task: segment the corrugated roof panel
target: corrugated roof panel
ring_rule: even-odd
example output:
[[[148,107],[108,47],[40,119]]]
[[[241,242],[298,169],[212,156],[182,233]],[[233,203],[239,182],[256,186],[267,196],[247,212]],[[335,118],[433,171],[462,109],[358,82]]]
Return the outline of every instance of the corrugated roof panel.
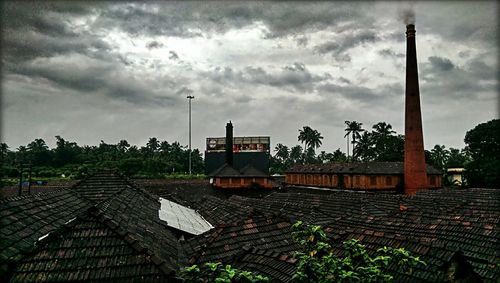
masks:
[[[213,226],[207,221],[198,213],[194,210],[176,203],[160,197],[159,200],[161,204],[161,207],[159,211],[159,218],[167,223],[168,226],[172,227],[177,229],[191,234],[198,235],[203,233],[213,228]]]

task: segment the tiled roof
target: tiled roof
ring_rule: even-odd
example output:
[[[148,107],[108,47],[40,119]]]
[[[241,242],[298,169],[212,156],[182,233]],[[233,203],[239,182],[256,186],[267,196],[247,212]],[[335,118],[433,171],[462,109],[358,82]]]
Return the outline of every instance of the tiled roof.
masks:
[[[118,226],[111,220],[96,210],[91,210],[67,224],[58,231],[49,235],[44,239],[38,242],[35,251],[21,259],[13,272],[11,280],[12,282],[69,281],[116,280],[123,282],[135,282],[139,281],[154,282],[163,282],[169,279],[168,273],[172,271],[169,267],[162,263],[143,246],[129,234]]]
[[[234,168],[228,164],[226,163],[218,169],[208,175],[218,177],[268,177],[268,175],[257,169],[250,164],[247,165],[240,170],[239,171]]]
[[[271,279],[271,282],[292,282],[292,276],[295,272],[296,268],[295,264],[296,260],[291,255],[284,253],[280,253],[269,250],[257,249],[259,248],[245,246],[241,255],[235,259],[233,264],[236,268],[253,272],[267,277]]]
[[[113,170],[104,170],[98,172],[90,177],[81,181],[77,185],[72,187],[71,189],[79,193],[81,196],[94,203],[98,203],[109,198],[125,188],[131,186],[126,182],[124,182],[124,179]]]
[[[257,169],[250,164],[248,164],[240,170],[241,174],[242,175],[246,177],[268,177],[269,175],[264,173],[261,171]]]
[[[185,257],[177,238],[164,221],[159,218],[160,203],[157,197],[136,186],[127,179],[112,171],[104,171],[88,178],[70,188],[54,192],[4,200],[0,204],[0,209],[2,225],[0,231],[2,241],[0,277],[16,276],[11,280],[30,281],[40,281],[53,276],[65,278],[61,281],[74,280],[90,280],[92,276],[122,281],[122,279],[154,281],[163,279],[186,262]],[[90,270],[101,270],[100,275],[86,273]],[[126,266],[130,265],[130,269],[122,267],[122,263]],[[80,266],[84,260],[85,267]]]
[[[269,217],[262,215],[255,215],[236,225],[216,228],[195,238],[188,240],[185,244],[186,252],[191,255],[190,262],[196,262],[200,263],[218,261],[229,263],[240,253],[245,246],[268,250],[281,253],[290,253],[301,248],[293,240],[291,236],[291,224],[285,219],[278,217]]]
[[[474,189],[464,190],[442,189],[443,190],[419,192],[416,196],[387,194],[336,192],[326,195],[287,193],[274,193],[262,199],[256,199],[233,196],[226,202],[219,205],[237,205],[243,207],[251,207],[256,211],[261,211],[270,218],[285,215],[290,218],[292,223],[302,215],[308,223],[323,225],[336,251],[341,255],[343,241],[353,238],[359,239],[371,253],[384,246],[398,248],[403,247],[418,256],[427,263],[426,267],[417,269],[411,276],[395,272],[396,282],[433,282],[446,280],[445,268],[459,251],[476,273],[486,282],[494,282],[500,275],[500,271],[496,264],[499,259],[498,229],[500,220],[500,202],[497,191],[492,189]],[[260,246],[252,240],[233,234],[234,239],[230,240],[231,229],[242,229],[240,225],[216,229],[216,231],[207,233],[204,241],[193,239],[195,248],[187,251],[201,262],[212,260],[223,260],[236,265],[238,261],[232,252],[235,244],[238,248],[246,246],[262,249],[268,254],[279,253],[286,253],[287,249]],[[276,258],[258,258],[248,255],[248,262],[252,258],[261,263],[249,263],[243,266],[269,274],[263,266],[262,261],[274,265]],[[264,239],[272,234],[264,230],[255,235],[254,239]],[[280,237],[286,238],[284,233]]]
[[[6,270],[8,261],[14,261],[19,259],[23,254],[31,249],[37,239],[48,233],[53,231],[89,207],[89,203],[74,193],[63,189],[47,193],[31,195],[7,199],[0,202],[0,274]]]
[[[286,172],[288,173],[322,173],[345,174],[404,174],[404,166],[403,162],[354,162],[352,163],[334,163],[312,164],[296,164]],[[439,170],[427,164],[427,174],[442,174]]]
[[[210,176],[227,177],[238,177],[241,175],[239,171],[235,169],[231,166],[229,164],[225,163],[225,164],[220,167],[220,168],[209,174]]]
[[[200,214],[214,226],[223,226],[234,225],[245,220],[248,216],[252,214],[253,209],[248,206],[241,206],[237,204],[215,197],[211,196],[205,196],[198,204],[196,207]]]

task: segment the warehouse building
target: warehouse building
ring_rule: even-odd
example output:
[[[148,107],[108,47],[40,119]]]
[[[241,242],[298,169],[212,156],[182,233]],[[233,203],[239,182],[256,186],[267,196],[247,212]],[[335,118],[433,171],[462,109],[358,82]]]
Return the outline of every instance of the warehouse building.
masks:
[[[287,185],[307,186],[358,190],[372,190],[376,191],[381,190],[403,190],[404,180],[403,176],[404,170],[403,162],[360,162],[358,163],[333,163],[296,165],[286,172],[285,181]],[[438,170],[431,166],[427,166],[427,176],[428,188],[438,188],[442,187],[442,173]]]

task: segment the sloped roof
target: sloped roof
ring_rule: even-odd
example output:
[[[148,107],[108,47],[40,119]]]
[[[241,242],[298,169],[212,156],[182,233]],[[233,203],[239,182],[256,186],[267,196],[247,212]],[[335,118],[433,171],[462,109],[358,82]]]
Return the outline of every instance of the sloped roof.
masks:
[[[281,217],[269,217],[261,215],[255,215],[250,217],[243,222],[232,226],[218,227],[193,239],[188,240],[184,245],[186,251],[190,256],[190,262],[196,262],[200,263],[217,261],[226,262],[230,262],[241,252],[243,247],[247,246],[279,252],[291,253],[301,248],[293,240],[291,234],[291,225],[288,221]]]
[[[253,208],[248,206],[242,206],[237,204],[233,202],[226,201],[216,197],[210,196],[205,196],[198,204],[196,207],[200,214],[212,224],[216,226],[223,226],[234,225],[246,219],[250,215],[252,214]]]
[[[170,279],[168,275],[172,270],[155,256],[148,253],[146,248],[129,234],[118,226],[113,221],[94,209],[91,209],[37,243],[37,246],[34,251],[21,259],[13,272],[11,280],[21,282],[60,281],[117,280],[121,282],[152,281],[160,282]]]
[[[404,174],[404,162],[354,162],[352,163],[334,163],[312,164],[296,164],[286,172],[288,173],[321,173],[344,174]],[[427,174],[442,174],[442,172],[427,164]]]
[[[226,163],[218,169],[208,175],[212,176],[210,177],[268,177],[269,175],[264,173],[256,168],[250,164],[249,164],[244,167],[239,171],[237,170],[233,167]]]
[[[69,190],[62,189],[52,192],[11,198],[0,201],[0,274],[6,270],[8,261],[17,261],[23,254],[31,249],[36,241],[42,236],[55,230],[62,225],[72,219],[91,205],[88,202]]]
[[[269,250],[257,249],[259,248],[245,246],[240,256],[235,259],[233,265],[241,270],[247,270],[267,277],[271,279],[271,282],[292,282],[292,276],[296,269],[295,262],[297,261],[291,255],[284,253],[280,253]]]
[[[250,164],[247,165],[241,169],[241,175],[245,176],[246,177],[268,177],[269,175],[264,173],[256,168]]]
[[[220,168],[209,174],[209,176],[226,177],[238,177],[242,174],[237,170],[233,168],[233,167],[226,163],[225,164],[220,167]]]
[[[177,238],[170,230],[166,223],[159,218],[160,203],[157,198],[134,184],[124,177],[113,171],[104,171],[88,178],[70,188],[54,192],[4,200],[0,204],[0,212],[4,215],[0,232],[2,241],[0,277],[10,276],[15,269],[18,275],[25,272],[39,273],[42,279],[47,275],[44,269],[47,260],[57,260],[57,266],[73,265],[73,256],[70,251],[68,256],[60,257],[60,253],[65,253],[66,249],[76,248],[82,245],[91,247],[90,258],[104,253],[111,261],[127,260],[122,248],[115,247],[113,243],[123,246],[124,241],[138,250],[146,252],[148,257],[163,275],[168,275],[185,263],[186,259]],[[84,236],[75,240],[71,231],[65,233],[67,224],[76,218],[83,225],[90,225],[86,231],[92,235],[90,239]],[[99,238],[102,231],[110,228],[121,237],[112,241],[107,238]],[[151,274],[156,278],[152,269],[131,266],[137,269],[138,275],[142,274],[146,279]],[[106,272],[106,278],[120,280],[122,275],[127,274],[122,267],[120,273]],[[87,269],[99,269],[103,263],[99,260],[93,261],[87,260]],[[62,238],[58,238],[48,245],[41,244],[48,237],[52,239],[51,234],[59,231]],[[36,244],[36,252],[47,258],[26,257]],[[86,213],[94,210],[99,212],[91,217],[94,224],[88,224]],[[79,278],[81,271],[65,273]],[[101,245],[92,246],[95,240]],[[59,252],[53,253],[49,252],[53,248]],[[71,226],[72,230],[81,226]],[[107,225],[104,229],[101,225]],[[71,279],[67,277],[63,281]]]
[[[395,282],[433,282],[446,280],[445,266],[460,252],[476,273],[486,282],[494,282],[500,275],[500,271],[496,264],[499,258],[498,229],[500,222],[500,200],[496,189],[473,189],[465,190],[443,189],[435,191],[423,191],[414,196],[391,194],[357,193],[340,191],[325,195],[297,193],[274,193],[260,200],[234,196],[224,203],[246,207],[252,207],[271,218],[287,215],[293,219],[302,213],[310,224],[320,224],[324,226],[331,243],[338,255],[342,255],[342,242],[352,238],[359,239],[371,254],[383,246],[398,248],[403,247],[426,262],[428,266],[417,268],[411,276],[394,271]],[[249,240],[237,233],[232,234],[234,238],[231,242],[232,229],[245,230],[239,226],[218,228],[203,240],[193,239],[192,246],[197,247],[186,251],[200,262],[221,260],[227,263],[238,264],[238,257],[230,251],[243,246],[247,246],[265,250],[265,254],[287,254],[286,248],[280,247],[276,248],[260,246],[258,239],[274,238],[280,239],[286,238],[285,233],[276,231],[272,232],[264,230],[254,235],[254,240]],[[265,272],[264,263],[280,265],[275,256],[257,257],[249,254],[247,267],[253,266],[265,274],[274,274]],[[312,212],[321,213],[314,217],[308,217]],[[290,251],[298,248],[291,246]]]
[[[108,169],[97,172],[90,177],[83,180],[70,188],[80,194],[84,198],[93,203],[98,203],[107,199],[119,192],[125,188],[130,186],[117,172],[116,170]]]

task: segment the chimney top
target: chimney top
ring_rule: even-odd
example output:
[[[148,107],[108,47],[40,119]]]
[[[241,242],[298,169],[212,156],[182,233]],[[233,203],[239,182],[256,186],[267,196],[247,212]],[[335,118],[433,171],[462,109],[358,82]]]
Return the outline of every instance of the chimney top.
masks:
[[[407,37],[415,37],[416,30],[415,29],[415,25],[413,24],[409,24],[406,26],[407,30],[406,33]]]

